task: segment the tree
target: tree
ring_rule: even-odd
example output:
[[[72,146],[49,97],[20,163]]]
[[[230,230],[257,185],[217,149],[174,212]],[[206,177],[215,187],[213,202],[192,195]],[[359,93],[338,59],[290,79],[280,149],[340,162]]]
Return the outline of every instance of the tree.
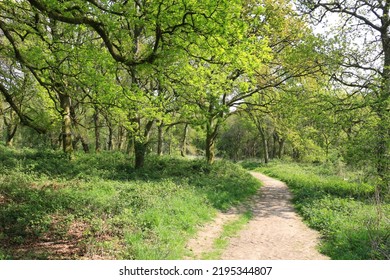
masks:
[[[115,1],[71,1],[64,3],[60,1],[50,1],[28,0],[31,6],[43,13],[51,19],[76,26],[84,26],[95,32],[100,38],[113,59],[122,65],[127,70],[130,82],[127,86],[133,91],[143,92],[145,97],[152,96],[154,89],[148,88],[147,81],[154,71],[145,70],[151,65],[168,65],[178,60],[178,56],[182,55],[184,50],[197,57],[200,43],[205,47],[207,42],[204,38],[211,38],[216,34],[222,34],[234,18],[237,26],[237,9],[238,3],[232,3],[228,1],[208,1],[200,3],[191,1],[178,2],[169,0],[163,1],[126,1],[122,3]],[[138,115],[134,115],[130,118],[141,133],[137,133],[135,142],[136,167],[142,167],[145,148],[151,127],[155,121],[153,118],[146,120]],[[229,11],[228,7],[234,7],[233,12]],[[208,45],[208,55],[211,49]]]
[[[44,134],[51,130],[57,121],[53,114],[54,106],[50,99],[46,98],[43,88],[38,85],[34,78],[27,69],[7,55],[11,52],[1,52],[7,50],[6,46],[0,52],[0,90],[1,100],[5,102],[2,107],[3,120],[5,125],[6,135],[6,145],[12,145],[15,136],[22,126],[27,126],[39,134]]]
[[[80,104],[88,100],[98,107],[93,96],[97,91],[102,97],[102,102],[106,102],[107,91],[111,90],[110,95],[114,97],[117,93],[115,78],[115,66],[111,57],[106,49],[101,47],[101,39],[90,30],[82,26],[74,26],[46,16],[25,1],[2,1],[0,8],[4,21],[0,21],[0,26],[5,38],[7,54],[10,58],[15,60],[31,73],[39,84],[46,89],[48,97],[52,99],[58,112],[62,119],[61,136],[63,151],[68,154],[72,153],[74,144],[80,139],[85,151],[89,150],[87,137],[83,131],[76,107],[80,108]]]
[[[62,140],[64,152],[70,153],[80,139],[87,152],[88,140],[86,135],[91,123],[94,130],[96,151],[101,148],[101,141],[107,128],[107,149],[114,148],[114,134],[118,130],[118,138],[123,138],[124,127],[135,156],[135,168],[142,168],[154,127],[158,126],[158,154],[162,152],[163,132],[177,124],[203,127],[205,134],[205,154],[208,162],[213,163],[216,140],[223,123],[243,104],[254,105],[250,99],[254,95],[259,98],[285,89],[291,79],[298,83],[300,78],[315,75],[322,70],[322,62],[317,50],[320,41],[313,36],[303,20],[299,18],[287,0],[210,1],[196,2],[188,0],[178,2],[172,0],[150,1],[76,1],[35,0],[15,1],[7,0],[0,3],[2,19],[0,27],[4,35],[8,56],[29,71],[55,104],[62,119]],[[264,143],[270,136],[275,141],[270,154],[281,156],[286,138],[280,128],[276,129],[277,116],[267,117],[275,127],[267,137],[264,133]],[[185,149],[186,136],[185,132],[181,146]]]
[[[342,46],[342,51],[335,62],[339,67],[333,75],[333,80],[349,88],[350,95],[359,94],[365,97],[365,104],[371,108],[379,120],[371,132],[375,135],[375,150],[371,153],[376,169],[378,180],[376,187],[377,199],[381,200],[384,194],[389,193],[390,189],[390,158],[389,154],[390,144],[390,40],[390,1],[372,1],[360,0],[356,1],[342,0],[333,1],[321,0],[311,1],[301,0],[301,9],[312,16],[317,22],[322,20],[328,14],[339,14],[342,22],[338,30],[333,30],[336,34],[336,46]]]
[[[0,28],[7,39],[10,52],[18,62],[26,69],[28,69],[40,84],[47,89],[49,95],[53,100],[58,102],[59,112],[62,117],[62,132],[63,148],[64,152],[69,154],[72,152],[71,125],[71,99],[68,87],[69,78],[73,76],[72,70],[69,63],[72,52],[68,45],[62,44],[62,35],[71,41],[69,30],[59,28],[58,23],[41,17],[23,3],[16,3],[12,1],[4,1],[7,3],[1,3],[1,12],[5,19],[0,21]]]
[[[300,77],[318,72],[321,66],[316,60],[318,56],[312,51],[308,54],[308,50],[315,45],[315,37],[311,36],[303,21],[297,18],[291,6],[285,1],[248,1],[244,5],[231,8],[237,8],[236,15],[225,32],[217,37],[205,37],[207,42],[201,42],[196,45],[195,52],[193,46],[188,52],[190,56],[187,66],[193,74],[189,75],[186,84],[190,85],[187,91],[186,103],[198,107],[197,119],[206,131],[205,148],[206,159],[209,163],[213,163],[215,141],[221,126],[228,116],[232,114],[237,107],[246,102],[246,99],[257,93],[262,94],[268,89],[280,87],[292,78]],[[302,65],[302,59],[309,63]],[[203,46],[213,46],[211,50]]]
[[[14,63],[7,57],[2,56],[0,62],[1,62],[0,73],[0,92],[4,99],[9,104],[9,108],[2,109],[4,120],[7,128],[7,143],[11,144],[19,123],[30,127],[41,134],[46,132],[47,128],[34,120],[34,114],[30,115],[23,107],[24,100],[28,99],[27,95],[35,90],[29,90],[29,87],[35,88],[30,76],[29,76],[23,68]],[[15,116],[16,114],[19,120],[16,120]]]

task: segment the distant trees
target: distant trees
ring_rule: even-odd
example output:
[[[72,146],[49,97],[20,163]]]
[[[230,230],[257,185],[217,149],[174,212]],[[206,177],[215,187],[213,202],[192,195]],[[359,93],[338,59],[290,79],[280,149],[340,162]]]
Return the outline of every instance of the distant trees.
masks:
[[[339,55],[330,59],[334,65],[338,66],[332,77],[334,81],[345,87],[352,98],[346,98],[354,103],[354,96],[358,95],[362,97],[363,105],[369,107],[375,115],[376,120],[371,123],[372,139],[375,144],[369,155],[375,167],[378,180],[377,185],[377,197],[379,198],[390,191],[390,71],[390,3],[386,1],[338,1],[319,0],[313,1],[300,0],[302,11],[310,15],[313,20],[320,21],[328,14],[335,14],[340,16],[340,24],[338,29],[334,29],[335,47],[340,49]],[[367,160],[367,155],[362,158]]]

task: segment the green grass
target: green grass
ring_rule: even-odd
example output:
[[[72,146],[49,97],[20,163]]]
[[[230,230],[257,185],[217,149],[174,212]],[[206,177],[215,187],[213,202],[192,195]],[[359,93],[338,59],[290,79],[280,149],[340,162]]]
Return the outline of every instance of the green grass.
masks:
[[[213,248],[210,252],[206,252],[202,255],[202,259],[207,260],[215,260],[220,259],[223,252],[229,244],[229,239],[237,235],[240,230],[252,219],[253,214],[251,211],[247,211],[239,216],[239,218],[228,223],[224,225],[223,230],[220,236],[214,240]]]
[[[266,166],[257,164],[256,170],[280,179],[287,183],[294,195],[293,201],[296,208],[303,217],[309,226],[320,231],[324,237],[319,250],[333,259],[390,259],[390,204],[385,202],[378,208],[373,200],[374,192],[374,187],[368,184],[347,181],[342,178],[332,175],[328,167],[276,162]],[[254,165],[245,163],[253,169]]]
[[[250,176],[242,167],[220,160],[211,166],[200,160],[189,160],[165,157],[148,157],[144,170],[133,170],[132,159],[122,153],[76,154],[71,162],[59,152],[49,151],[38,151],[29,149],[13,150],[0,146],[0,259],[69,259],[92,258],[115,259],[179,259],[188,253],[185,248],[186,241],[195,234],[197,226],[212,219],[217,210],[225,210],[241,202],[255,193],[259,186],[259,182]],[[57,253],[50,247],[41,246],[51,242],[75,246],[76,249],[63,253]]]

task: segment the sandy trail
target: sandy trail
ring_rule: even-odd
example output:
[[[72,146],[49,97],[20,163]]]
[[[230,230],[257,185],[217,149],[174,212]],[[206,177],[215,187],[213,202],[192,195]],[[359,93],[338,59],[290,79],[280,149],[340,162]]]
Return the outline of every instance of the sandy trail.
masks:
[[[223,253],[221,258],[227,260],[247,260],[251,259],[258,260],[323,260],[329,258],[319,253],[316,248],[320,236],[317,232],[307,227],[302,221],[301,217],[296,213],[290,200],[292,196],[286,185],[282,182],[259,173],[251,172],[252,175],[263,182],[263,186],[251,200],[249,204],[253,213],[253,217],[243,230],[237,236],[229,239],[229,245]],[[215,222],[207,225],[200,231],[197,237],[189,242],[188,247],[193,251],[195,258],[201,258],[202,253],[212,250],[212,244],[214,239],[218,237],[222,230],[223,224],[237,218],[240,211],[235,209],[228,213],[220,213],[215,220]]]

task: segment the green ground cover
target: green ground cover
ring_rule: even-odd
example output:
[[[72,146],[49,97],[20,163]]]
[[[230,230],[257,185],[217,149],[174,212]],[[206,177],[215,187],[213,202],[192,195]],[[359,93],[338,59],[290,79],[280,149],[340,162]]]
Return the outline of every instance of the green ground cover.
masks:
[[[185,248],[186,241],[195,234],[197,226],[212,219],[217,210],[225,210],[241,202],[256,192],[260,184],[241,167],[225,161],[218,161],[212,167],[201,160],[192,160],[164,157],[148,157],[144,170],[133,170],[130,157],[121,153],[77,154],[71,162],[58,152],[29,150],[31,149],[16,150],[0,147],[0,259],[179,259],[190,253]]]

